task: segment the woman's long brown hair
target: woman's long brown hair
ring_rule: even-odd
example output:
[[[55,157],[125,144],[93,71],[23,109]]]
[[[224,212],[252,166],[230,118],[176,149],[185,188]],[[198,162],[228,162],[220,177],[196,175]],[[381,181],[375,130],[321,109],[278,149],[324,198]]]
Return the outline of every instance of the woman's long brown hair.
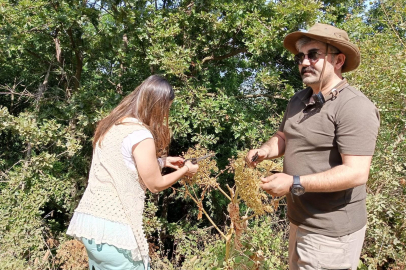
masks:
[[[117,107],[106,117],[99,122],[96,129],[92,147],[95,148],[98,142],[101,147],[101,143],[107,131],[114,125],[120,124],[121,120],[126,117],[133,117],[139,120],[149,129],[153,136],[156,148],[157,155],[161,155],[169,144],[170,140],[170,133],[168,125],[168,121],[169,111],[171,103],[174,98],[174,92],[167,80],[160,76],[156,75],[152,75],[142,82],[136,89],[123,99]]]

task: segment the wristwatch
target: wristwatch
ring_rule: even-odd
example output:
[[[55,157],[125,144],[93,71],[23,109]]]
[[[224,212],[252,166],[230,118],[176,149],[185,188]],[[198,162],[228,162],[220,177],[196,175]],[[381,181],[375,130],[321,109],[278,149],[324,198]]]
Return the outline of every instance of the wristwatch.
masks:
[[[300,176],[294,175],[293,178],[293,184],[291,188],[291,192],[293,195],[300,196],[304,194],[305,192],[305,188],[301,185],[300,180]]]

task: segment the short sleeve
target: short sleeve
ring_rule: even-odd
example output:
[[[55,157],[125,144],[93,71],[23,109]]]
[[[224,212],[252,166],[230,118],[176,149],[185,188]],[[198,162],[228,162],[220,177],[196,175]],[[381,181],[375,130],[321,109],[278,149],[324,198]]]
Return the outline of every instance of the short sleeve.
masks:
[[[143,130],[139,130],[135,131],[124,138],[123,142],[123,146],[128,149],[129,147],[129,151],[131,154],[132,150],[132,147],[136,144],[148,138],[153,138],[153,137],[150,131],[145,129],[141,129]]]
[[[141,129],[143,130],[137,130],[131,133],[127,136],[124,139],[122,143],[121,150],[123,157],[124,160],[128,167],[131,168],[135,167],[135,164],[132,155],[132,147],[136,144],[144,140],[149,138],[153,138],[153,137],[150,131],[145,129]]]
[[[374,153],[378,131],[380,124],[379,112],[372,102],[364,96],[358,96],[351,99],[344,104],[337,113],[336,124],[336,136],[338,149],[341,154],[354,155],[368,155],[372,156]]]
[[[289,104],[291,103],[289,103],[287,108],[284,114],[281,124],[279,126],[278,131],[283,132],[284,132],[284,129],[285,125],[288,112]]]

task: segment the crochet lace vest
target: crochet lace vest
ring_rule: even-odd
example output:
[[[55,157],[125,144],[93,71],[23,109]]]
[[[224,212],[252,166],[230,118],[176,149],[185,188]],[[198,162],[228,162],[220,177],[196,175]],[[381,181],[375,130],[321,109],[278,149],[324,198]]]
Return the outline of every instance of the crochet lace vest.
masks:
[[[129,225],[133,231],[135,239],[137,243],[139,253],[132,251],[132,256],[135,261],[143,260],[145,266],[148,266],[148,245],[144,234],[142,221],[145,198],[145,192],[146,188],[137,171],[131,171],[126,165],[123,159],[121,151],[121,146],[124,138],[131,133],[137,130],[144,129],[141,122],[136,123],[115,125],[106,133],[100,147],[98,142],[93,153],[93,157],[89,177],[88,185],[82,198],[76,210],[75,211],[117,222]],[[138,257],[141,253],[141,258]]]

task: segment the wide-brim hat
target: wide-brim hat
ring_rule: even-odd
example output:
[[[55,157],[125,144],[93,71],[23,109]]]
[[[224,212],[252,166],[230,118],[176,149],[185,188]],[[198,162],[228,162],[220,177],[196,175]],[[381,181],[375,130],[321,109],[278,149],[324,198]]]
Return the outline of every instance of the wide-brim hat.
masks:
[[[287,35],[284,40],[284,47],[295,55],[300,52],[296,48],[296,42],[304,36],[329,44],[337,48],[342,53],[346,56],[345,62],[342,68],[342,72],[348,72],[356,69],[360,64],[360,52],[357,46],[349,41],[348,35],[346,31],[337,28],[333,26],[319,23],[318,22],[307,31],[298,31]]]

